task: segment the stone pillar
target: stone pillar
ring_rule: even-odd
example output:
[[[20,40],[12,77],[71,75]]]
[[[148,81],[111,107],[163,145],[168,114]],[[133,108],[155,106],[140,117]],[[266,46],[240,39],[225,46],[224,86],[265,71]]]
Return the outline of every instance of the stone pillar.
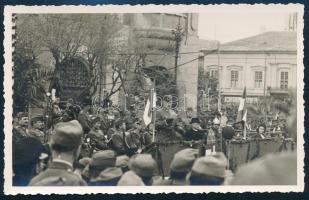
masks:
[[[184,114],[187,108],[191,107],[192,108],[195,115],[197,114],[197,97],[198,93],[197,89],[198,87],[198,58],[199,54],[195,53],[189,53],[187,54],[180,54],[179,57],[177,76],[177,86],[178,96],[180,100],[180,108],[179,112],[180,114]],[[180,52],[198,52],[198,48],[195,46],[182,46]]]

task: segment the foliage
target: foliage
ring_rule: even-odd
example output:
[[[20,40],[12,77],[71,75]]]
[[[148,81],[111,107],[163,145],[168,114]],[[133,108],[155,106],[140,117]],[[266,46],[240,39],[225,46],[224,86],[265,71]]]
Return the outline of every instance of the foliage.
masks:
[[[64,61],[76,56],[82,56],[88,61],[92,75],[93,74],[91,82],[93,88],[92,92],[96,91],[98,75],[100,75],[106,71],[105,66],[112,62],[110,56],[116,54],[118,44],[115,40],[119,40],[119,32],[120,28],[118,16],[111,14],[18,14],[16,22],[16,31],[17,37],[15,55],[15,66],[14,71],[16,88],[24,87],[28,88],[29,84],[25,81],[25,77],[22,77],[25,71],[29,71],[36,64],[36,58],[40,56],[43,52],[51,52],[55,65],[55,71],[62,67]],[[16,96],[31,96],[29,90],[26,95],[21,93],[25,90],[15,90]],[[52,80],[56,83],[59,79],[58,74],[54,74]],[[38,66],[38,70],[43,71],[42,66]],[[116,72],[120,67],[112,67]]]

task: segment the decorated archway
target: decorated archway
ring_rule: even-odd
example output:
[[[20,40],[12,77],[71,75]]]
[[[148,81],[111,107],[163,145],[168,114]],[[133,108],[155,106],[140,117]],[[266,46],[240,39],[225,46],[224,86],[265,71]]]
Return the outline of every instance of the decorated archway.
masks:
[[[75,101],[82,101],[86,98],[89,97],[89,93],[91,85],[90,82],[91,76],[91,72],[89,68],[88,63],[81,57],[75,57],[65,60],[61,63],[61,67],[59,69],[59,81],[60,93],[59,95],[61,100],[64,101],[70,98],[71,98]]]

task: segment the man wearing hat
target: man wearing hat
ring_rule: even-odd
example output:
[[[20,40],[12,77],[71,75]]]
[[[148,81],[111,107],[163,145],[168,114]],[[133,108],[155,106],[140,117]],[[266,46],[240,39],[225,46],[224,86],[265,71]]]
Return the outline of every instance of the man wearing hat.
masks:
[[[227,154],[226,147],[226,142],[227,140],[231,140],[235,135],[235,132],[232,126],[231,125],[227,125],[224,127],[222,127],[222,151],[225,155]]]
[[[128,170],[129,172],[129,168],[128,167],[130,158],[126,155],[119,155],[121,156],[117,156],[116,161],[116,167],[117,167],[121,168],[123,173],[127,172]]]
[[[165,141],[178,140],[181,138],[175,131],[176,126],[178,119],[177,120],[177,115],[174,110],[171,109],[172,101],[172,96],[167,94],[166,98],[163,98],[163,107],[159,109],[156,113],[157,113],[156,117],[156,121],[155,126],[156,124],[156,129],[158,132],[156,136],[156,140],[159,141]]]
[[[89,182],[89,177],[88,173],[85,173],[86,170],[85,170],[88,166],[91,160],[92,159],[88,157],[84,157],[80,159],[74,163],[73,164],[75,169],[74,172],[82,177],[82,179],[86,181],[87,182]]]
[[[93,124],[92,128],[89,132],[87,136],[88,137],[90,138],[92,146],[96,149],[101,150],[107,149],[107,144],[108,140],[107,135],[105,135],[101,129],[101,121],[100,117],[96,116],[93,116],[91,119]]]
[[[133,131],[126,131],[127,123],[123,120],[119,120],[115,123],[116,131],[111,137],[111,141],[110,143],[113,150],[117,152],[118,155],[122,155],[125,154],[129,156],[130,156],[134,155],[137,151],[140,145],[140,135],[137,133]]]
[[[145,186],[145,185],[142,179],[136,174],[132,171],[127,171],[129,172],[124,173],[122,177],[120,179],[117,185],[118,186]]]
[[[28,131],[28,135],[31,137],[37,138],[39,140],[43,143],[45,143],[45,139],[44,136],[45,138],[44,127],[44,123],[43,116],[37,116],[39,117],[32,118],[31,122],[32,126]]]
[[[54,185],[71,186],[82,186],[86,185],[85,181],[81,179],[81,177],[73,172],[73,163],[78,157],[80,153],[83,131],[82,127],[77,120],[66,122],[61,122],[56,125],[54,132],[56,132],[51,136],[50,147],[52,156],[52,160],[47,169],[32,179],[29,185],[32,186],[48,185],[50,186]]]
[[[17,123],[15,125],[14,123],[13,132],[13,140],[17,141],[24,137],[27,137],[27,131],[29,120],[27,116],[23,113],[20,113],[16,118]]]
[[[137,154],[130,159],[129,164],[129,169],[139,176],[143,181],[145,185],[152,185],[153,181],[153,177],[157,168],[157,164],[150,154]]]
[[[112,149],[119,155],[122,155],[126,153],[125,135],[126,129],[126,124],[124,120],[123,120],[120,119],[115,122],[115,129],[110,137],[111,137],[110,143],[109,144]]]
[[[198,150],[190,148],[187,148],[180,151],[175,154],[170,166],[170,178],[166,180],[158,179],[160,180],[155,181],[153,185],[189,185],[189,181],[186,179],[187,175],[191,170],[193,164],[196,159],[197,159],[198,155]]]
[[[202,129],[200,125],[200,121],[199,118],[192,118],[190,124],[191,125],[187,131],[186,132],[185,136],[185,140],[190,141],[194,140],[194,141],[198,140],[202,140],[207,138],[207,136],[205,132],[206,131]]]
[[[221,185],[224,183],[225,177],[225,169],[227,165],[227,160],[223,153],[220,152],[213,155],[206,156],[198,158],[194,163],[192,167],[192,169],[189,180],[190,180],[190,185]]]
[[[220,135],[220,121],[217,117],[213,120],[211,128],[208,130],[207,141],[208,144],[212,144],[216,146],[216,150],[218,151],[222,148],[219,147],[221,146],[220,139],[221,138]]]
[[[106,151],[101,151],[94,154],[89,164],[89,170],[90,180],[89,185],[94,186],[116,186],[119,180],[122,175],[122,170],[114,165],[116,165],[116,154],[114,151],[110,150],[104,150]]]
[[[82,125],[84,132],[85,133],[87,134],[90,130],[91,128],[91,121],[89,117],[89,112],[90,106],[85,106],[79,113],[77,118],[78,118],[79,123]]]

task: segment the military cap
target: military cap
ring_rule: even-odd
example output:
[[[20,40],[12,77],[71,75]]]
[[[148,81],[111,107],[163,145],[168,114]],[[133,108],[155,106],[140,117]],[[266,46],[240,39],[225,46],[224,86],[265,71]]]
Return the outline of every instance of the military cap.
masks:
[[[130,158],[126,155],[121,155],[122,156],[118,156],[116,159],[116,167],[120,167],[124,168],[122,167],[127,167],[129,163]]]
[[[116,162],[116,153],[114,151],[110,150],[103,150],[105,151],[100,151],[96,153],[92,156],[92,158],[89,164],[91,167],[100,168],[114,167]]]
[[[121,169],[117,167],[109,167],[105,169],[104,169],[95,180],[96,181],[108,181],[118,178],[120,178],[122,175],[123,174]]]
[[[180,151],[175,154],[170,166],[170,169],[176,172],[186,172],[190,171],[192,166],[198,155],[198,151],[197,149],[187,148]]]
[[[134,171],[136,174],[142,177],[149,177],[153,176],[156,169],[157,165],[156,161],[154,160],[150,154],[137,154],[136,156],[132,157],[129,163],[129,166],[130,170]]]
[[[127,171],[129,172],[124,173],[120,179],[117,185],[120,186],[144,186],[144,182],[143,181],[136,173],[132,171]]]
[[[83,157],[85,158],[81,158],[79,161],[79,164],[85,167],[86,166],[90,163],[91,159],[92,158],[87,157]]]
[[[71,120],[73,121],[65,122],[61,122],[56,125],[54,132],[51,139],[51,145],[58,145],[64,147],[68,150],[72,150],[76,148],[80,145],[82,141],[83,131],[81,124],[76,120]]]
[[[192,172],[199,173],[197,174],[212,176],[222,178],[226,177],[225,176],[225,169],[227,165],[227,160],[223,153],[220,152],[213,155],[211,155],[199,158],[195,161],[192,167]]]

